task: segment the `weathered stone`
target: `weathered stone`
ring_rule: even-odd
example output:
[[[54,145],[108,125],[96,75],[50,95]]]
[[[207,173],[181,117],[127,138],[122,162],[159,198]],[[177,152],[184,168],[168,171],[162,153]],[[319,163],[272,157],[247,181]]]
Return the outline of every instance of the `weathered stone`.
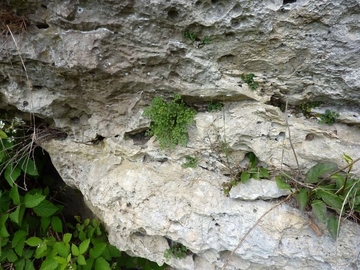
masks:
[[[16,111],[31,112],[69,134],[67,140],[43,143],[62,177],[68,184],[81,190],[90,206],[108,228],[110,241],[122,250],[163,263],[163,253],[168,247],[168,239],[185,244],[195,255],[182,260],[170,260],[169,264],[178,269],[220,269],[229,254],[261,215],[273,206],[275,202],[234,200],[223,195],[222,184],[231,180],[228,176],[245,165],[244,155],[253,151],[263,165],[273,172],[299,170],[303,174],[317,162],[328,160],[344,167],[343,152],[357,159],[360,152],[359,136],[360,36],[360,6],[357,0],[316,1],[304,0],[286,4],[280,0],[252,1],[243,0],[115,1],[57,1],[13,1],[14,9],[30,19],[30,25],[22,34],[15,34],[16,46],[12,37],[1,35],[0,108]],[[281,205],[264,218],[235,253],[227,269],[356,269],[360,267],[358,226],[347,221],[342,224],[338,242],[332,241],[325,228],[323,236],[317,237],[309,227],[309,220],[305,215],[287,205]],[[189,132],[188,147],[177,147],[174,151],[160,150],[157,140],[140,137],[143,132],[151,121],[143,117],[142,112],[154,96],[169,98],[175,93],[181,94],[188,105],[202,108]],[[323,101],[322,105],[312,112],[323,113],[327,108],[340,113],[335,125],[320,125],[315,118],[306,119],[294,106],[311,101]],[[197,169],[183,169],[181,165],[186,155],[199,157]],[[241,74],[254,74],[259,87],[253,92],[241,78]],[[210,100],[225,104],[222,111],[209,113],[202,110]],[[288,124],[298,161],[298,165],[289,142]],[[185,31],[196,34],[197,39],[193,41],[183,36]],[[287,100],[289,109],[285,115],[281,110]],[[360,165],[354,164],[354,172],[360,175]],[[97,138],[105,138],[101,143],[92,144]],[[203,45],[206,36],[212,41]]]

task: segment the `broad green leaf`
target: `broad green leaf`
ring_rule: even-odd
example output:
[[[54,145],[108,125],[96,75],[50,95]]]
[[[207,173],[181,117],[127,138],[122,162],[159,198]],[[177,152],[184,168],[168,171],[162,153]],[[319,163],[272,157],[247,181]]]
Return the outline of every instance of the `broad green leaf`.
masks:
[[[269,173],[267,169],[261,167],[260,170],[261,178],[267,178],[268,180],[269,176]]]
[[[85,226],[88,226],[90,223],[90,219],[88,218],[86,218],[83,223],[84,223]]]
[[[58,265],[57,261],[53,258],[46,258],[48,259],[44,260],[40,268],[40,270],[55,270],[58,266]]]
[[[24,209],[23,205],[18,205],[20,206],[17,206],[15,211],[11,213],[10,214],[9,216],[12,221],[17,224],[20,225],[22,224],[23,217],[25,212],[25,207]]]
[[[40,203],[47,197],[41,194],[34,194],[26,193],[24,197],[24,203],[27,208],[32,208],[40,204]]]
[[[319,163],[311,168],[307,173],[305,178],[307,183],[315,183],[319,182],[319,178],[322,177],[326,176],[334,172],[338,169],[338,167],[335,163],[329,162],[325,162],[327,163]]]
[[[25,173],[32,176],[38,176],[39,174],[36,166],[34,161],[30,158],[27,156],[20,160],[20,162],[19,163],[21,167],[21,170]]]
[[[90,239],[85,239],[87,240],[82,241],[79,246],[79,252],[80,254],[84,254],[87,250],[89,246],[90,242]]]
[[[38,259],[39,258],[45,257],[46,255],[47,249],[48,247],[45,241],[39,245],[36,250],[35,253],[34,257]]]
[[[296,199],[297,198],[299,205],[299,209],[302,211],[304,211],[308,203],[308,193],[306,189],[305,188],[301,188],[298,194],[295,195]]]
[[[31,237],[29,238],[24,242],[28,245],[32,247],[36,247],[40,245],[42,242],[43,244],[43,240],[41,238],[35,237]]]
[[[94,260],[96,259],[90,258],[86,260],[86,265],[83,266],[83,270],[91,270],[95,268],[93,268]]]
[[[330,178],[333,179],[334,179],[336,183],[336,189],[338,190],[342,188],[344,186],[345,182],[345,175],[343,175],[338,173],[334,175]]]
[[[51,221],[51,218],[49,217],[41,217],[41,229],[45,232],[47,231]]]
[[[35,207],[33,209],[36,214],[42,217],[49,217],[56,213],[59,209],[59,208],[47,200],[45,199],[39,204]]]
[[[86,265],[86,261],[84,256],[83,255],[79,255],[77,258],[77,263],[80,265]]]
[[[54,258],[58,264],[63,265],[67,265],[67,261],[66,260],[64,257],[56,256]]]
[[[7,253],[7,259],[8,261],[13,263],[14,262],[18,259],[18,257],[14,251],[12,250],[14,249],[9,249]]]
[[[78,247],[74,244],[72,244],[71,247],[71,251],[73,256],[79,256],[80,255]]]
[[[312,209],[312,210],[314,214],[317,219],[318,220],[323,223],[326,223],[327,218],[326,213],[327,212],[326,205],[323,201],[319,200],[315,200],[311,203]]]
[[[96,258],[100,257],[104,251],[106,247],[106,243],[100,243],[95,245],[94,246],[94,247],[90,249],[90,257],[95,259]]]
[[[343,202],[343,200],[339,197],[333,193],[323,190],[318,190],[317,193],[325,203],[338,212],[339,212],[342,206]]]
[[[6,238],[10,236],[10,235],[7,230],[6,222],[9,216],[9,214],[2,214],[4,215],[0,215],[0,238]]]
[[[14,263],[15,269],[18,270],[24,270],[25,266],[25,262],[26,263],[24,258],[20,258],[20,259],[15,262]],[[19,256],[21,257],[21,255]]]
[[[291,186],[283,180],[283,178],[279,175],[277,176],[276,177],[276,183],[278,188],[281,189],[291,190]]]
[[[15,184],[11,189],[9,195],[9,197],[14,201],[12,202],[16,205],[19,205],[20,203],[20,196],[18,190],[18,188]]]
[[[337,239],[338,231],[338,220],[335,216],[331,215],[330,214],[328,221],[327,227],[330,234],[333,239],[335,240]]]
[[[109,244],[108,246],[107,244],[107,247],[111,256],[111,257],[116,258],[120,257],[121,255],[121,251],[119,249],[114,246]]]
[[[23,230],[17,230],[14,234],[12,241],[12,248],[14,248],[15,252],[21,257],[22,257],[24,246],[27,234],[27,232]],[[24,267],[25,265],[25,260],[24,262]]]
[[[98,227],[99,225],[99,221],[97,219],[93,219],[92,221],[92,225],[95,227]]]
[[[63,236],[63,242],[65,243],[69,243],[72,237],[72,234],[68,233],[65,233]]]
[[[31,260],[27,258],[25,262],[25,269],[23,270],[35,270],[35,268],[32,260]]]
[[[8,183],[11,187],[15,184],[14,183],[20,175],[21,173],[21,169],[17,167],[13,167],[11,163],[10,165],[7,166],[4,172],[4,176]]]
[[[94,265],[94,269],[101,270],[111,270],[109,263],[103,258],[101,257],[99,257],[95,260]]]
[[[51,225],[52,229],[56,232],[62,233],[63,230],[62,223],[61,219],[57,216],[52,216],[51,219]]]
[[[70,244],[68,243],[60,242],[56,242],[53,247],[61,257],[65,258],[69,255],[70,251]]]
[[[0,138],[3,139],[7,138],[8,137],[6,133],[2,130],[0,130]]]
[[[242,172],[241,175],[240,179],[241,177],[241,182],[245,184],[245,183],[249,181],[250,177],[250,173],[248,172]]]

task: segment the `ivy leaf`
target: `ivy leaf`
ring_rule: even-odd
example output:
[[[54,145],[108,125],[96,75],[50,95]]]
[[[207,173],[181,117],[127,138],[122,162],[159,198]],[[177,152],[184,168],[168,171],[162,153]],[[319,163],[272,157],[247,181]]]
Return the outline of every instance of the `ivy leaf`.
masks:
[[[338,220],[335,216],[331,215],[330,214],[328,221],[327,227],[331,236],[334,240],[336,240],[338,235]]]
[[[311,203],[312,207],[312,210],[314,214],[317,219],[318,220],[323,223],[326,223],[327,218],[326,213],[327,212],[326,205],[323,201],[319,200],[315,200]]]
[[[325,162],[327,163],[319,163],[311,168],[307,173],[305,179],[307,183],[315,183],[319,182],[319,178],[325,176],[334,172],[338,169],[338,167],[335,163],[329,162]]]

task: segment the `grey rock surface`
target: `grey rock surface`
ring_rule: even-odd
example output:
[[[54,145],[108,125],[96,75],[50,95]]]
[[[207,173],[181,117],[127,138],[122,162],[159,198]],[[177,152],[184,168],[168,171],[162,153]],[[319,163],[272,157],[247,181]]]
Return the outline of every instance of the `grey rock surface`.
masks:
[[[32,113],[53,127],[69,133],[66,140],[43,142],[42,146],[49,152],[54,164],[64,180],[81,191],[92,209],[106,225],[112,243],[129,253],[164,263],[163,252],[169,247],[168,240],[183,243],[196,255],[167,262],[176,269],[220,269],[241,238],[260,216],[277,203],[258,199],[254,201],[235,200],[224,196],[222,184],[229,181],[229,169],[241,165],[247,153],[254,152],[263,166],[273,171],[298,169],[289,141],[288,122],[300,169],[304,173],[317,162],[328,160],[344,167],[343,152],[357,159],[360,152],[360,71],[360,3],[356,0],[315,1],[311,0],[284,1],[280,0],[251,1],[245,0],[184,0],[172,1],[158,0],[28,1],[4,1],[20,16],[26,16],[30,22],[26,29],[12,38],[2,24],[1,29],[0,108],[25,115]],[[308,217],[285,203],[263,219],[235,253],[227,269],[356,269],[360,267],[359,226],[347,221],[342,225],[339,239],[335,243],[324,228],[320,238],[310,229]],[[150,120],[141,115],[155,95],[170,99],[176,93],[182,95],[187,104],[201,109],[189,131],[188,147],[177,147],[174,151],[160,150],[156,138],[145,139],[140,136],[149,126]],[[338,111],[339,117],[334,125],[319,125],[316,118],[327,109]],[[313,110],[314,117],[306,119],[296,106],[314,101],[322,101],[321,105]],[[181,165],[186,155],[199,156],[199,165],[194,169],[183,169]],[[225,104],[222,111],[209,113],[202,110],[210,100]],[[241,78],[241,74],[256,74],[255,81],[260,85],[253,91]],[[226,157],[220,146],[225,141],[229,144],[230,164],[223,163]],[[184,32],[196,34],[195,40],[184,37]],[[286,114],[281,111],[287,100],[289,109]],[[360,174],[360,165],[356,164],[353,172]]]

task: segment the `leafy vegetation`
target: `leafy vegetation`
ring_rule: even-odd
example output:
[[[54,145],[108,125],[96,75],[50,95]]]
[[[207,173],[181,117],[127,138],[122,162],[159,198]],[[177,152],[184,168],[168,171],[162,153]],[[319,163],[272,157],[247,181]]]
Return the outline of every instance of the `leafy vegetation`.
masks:
[[[251,90],[256,90],[258,86],[258,83],[254,81],[254,78],[257,77],[253,74],[251,73],[249,74],[243,74],[241,75],[241,79],[249,86]]]
[[[312,109],[317,107],[321,105],[323,103],[319,101],[314,101],[312,102],[308,102],[300,104],[299,107],[304,116],[308,118],[311,116],[311,111]]]
[[[196,112],[195,109],[187,108],[179,95],[175,95],[172,101],[168,102],[159,97],[155,97],[152,101],[151,106],[145,109],[144,116],[150,117],[151,123],[150,129],[146,133],[146,135],[155,135],[159,142],[161,148],[173,148],[177,145],[187,146],[188,134],[187,127],[193,123]]]
[[[211,102],[207,104],[207,111],[210,112],[217,111],[221,110],[224,105],[223,104],[219,102],[215,102],[211,101]]]
[[[165,250],[164,255],[165,259],[168,260],[172,257],[176,258],[177,259],[182,259],[186,257],[188,252],[187,248],[183,245],[181,243],[177,243],[173,245],[169,248],[170,249]]]
[[[230,182],[226,183],[223,184],[225,194],[229,194],[230,191],[233,186],[235,186],[241,182],[243,184],[247,182],[252,178],[257,180],[269,178],[269,172],[266,168],[259,166],[258,165],[259,160],[258,159],[252,151],[245,156],[248,158],[249,162],[246,168],[242,169],[236,174],[232,178]]]
[[[185,156],[186,162],[182,164],[182,167],[187,168],[196,168],[198,163],[198,159],[197,157]]]
[[[167,265],[159,267],[151,262],[143,263],[143,259],[130,257],[123,254],[108,242],[106,234],[99,221],[87,219],[82,220],[78,216],[75,223],[66,222],[63,218],[62,211],[64,206],[57,203],[56,194],[48,187],[54,180],[51,175],[46,174],[46,170],[49,166],[49,159],[44,156],[40,148],[34,149],[33,142],[26,133],[20,137],[20,126],[25,124],[19,119],[8,122],[0,121],[0,163],[1,167],[0,184],[0,269],[33,270],[37,269],[44,270],[77,269],[119,269],[123,266],[129,266],[151,265],[151,269],[164,269]]]
[[[352,215],[355,217],[360,213],[360,178],[351,174],[352,167],[355,162],[348,155],[344,154],[343,156],[348,165],[346,173],[338,169],[337,165],[331,162],[325,162],[319,163],[312,167],[306,174],[304,183],[299,185],[299,181],[295,183],[296,191],[294,195],[298,202],[300,210],[304,211],[312,208],[312,212],[318,221],[326,224],[329,232],[333,239],[337,238],[339,231],[341,217],[348,217]],[[283,177],[279,176],[277,179],[277,184],[279,188],[286,189],[290,188],[289,182],[293,180],[287,176]],[[340,216],[339,220],[336,216]]]
[[[185,38],[191,39],[192,43],[197,42],[195,41],[199,42],[199,47],[203,46],[212,42],[211,38],[207,36],[204,36],[202,39],[198,38],[196,34],[192,32],[188,31],[184,31],[183,36]]]
[[[339,116],[339,114],[337,112],[333,111],[327,109],[324,114],[320,114],[319,117],[319,123],[324,124],[326,124],[331,125],[335,123],[336,118],[340,117]]]

